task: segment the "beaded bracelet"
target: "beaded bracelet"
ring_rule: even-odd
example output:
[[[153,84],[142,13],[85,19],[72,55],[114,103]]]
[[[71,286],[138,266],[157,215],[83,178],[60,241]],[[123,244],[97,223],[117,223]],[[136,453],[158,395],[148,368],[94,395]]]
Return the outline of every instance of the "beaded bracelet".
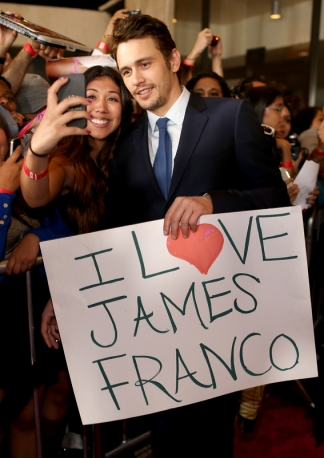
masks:
[[[26,156],[24,159],[23,166],[23,170],[26,175],[31,179],[36,181],[41,179],[47,175],[48,173],[48,168],[42,172],[38,174],[35,173],[29,170],[26,164]]]

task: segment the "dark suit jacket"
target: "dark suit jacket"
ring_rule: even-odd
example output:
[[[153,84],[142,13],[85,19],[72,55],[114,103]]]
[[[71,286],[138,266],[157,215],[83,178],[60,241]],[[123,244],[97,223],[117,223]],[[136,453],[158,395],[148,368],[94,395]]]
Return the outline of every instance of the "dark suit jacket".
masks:
[[[184,120],[179,145],[175,159],[171,185],[167,201],[164,199],[154,175],[148,152],[148,122],[146,114],[130,127],[130,131],[120,143],[111,164],[110,187],[109,194],[112,204],[108,216],[110,227],[143,222],[163,218],[166,212],[177,196],[199,196],[207,192],[212,196],[214,213],[230,212],[290,205],[286,188],[252,107],[247,101],[221,98],[202,98],[195,94],[191,94]]]

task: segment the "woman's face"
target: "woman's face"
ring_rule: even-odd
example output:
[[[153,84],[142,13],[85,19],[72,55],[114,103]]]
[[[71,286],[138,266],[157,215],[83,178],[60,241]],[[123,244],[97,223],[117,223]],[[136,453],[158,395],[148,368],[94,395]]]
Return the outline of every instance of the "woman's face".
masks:
[[[321,110],[317,110],[317,112],[314,118],[313,119],[312,123],[310,127],[311,128],[315,127],[321,124],[321,123],[324,119],[323,111]]]
[[[284,106],[280,114],[280,122],[276,130],[276,137],[279,138],[287,138],[291,129],[291,116],[289,111],[287,107]]]
[[[283,108],[283,100],[282,96],[277,96],[273,102],[268,106],[265,109],[263,117],[263,121],[262,123],[272,127],[277,130],[279,124],[281,120],[281,112]]]
[[[8,143],[8,139],[4,130],[0,128],[0,163],[4,161],[8,152],[9,147]]]
[[[204,77],[200,79],[199,79],[197,83],[195,85],[193,89],[193,91],[203,97],[223,97],[223,95],[220,84],[218,81],[213,78],[209,77]]]
[[[87,110],[90,114],[90,119],[87,124],[87,129],[91,132],[90,137],[97,141],[102,142],[119,127],[121,121],[122,109],[120,88],[117,85],[110,77],[100,77],[90,82],[87,86],[86,93],[86,97],[93,101],[87,106]]]

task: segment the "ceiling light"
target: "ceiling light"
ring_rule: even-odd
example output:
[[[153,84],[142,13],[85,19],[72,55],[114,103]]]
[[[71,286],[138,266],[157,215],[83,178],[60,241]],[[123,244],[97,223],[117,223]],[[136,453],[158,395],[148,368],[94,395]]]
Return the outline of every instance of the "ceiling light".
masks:
[[[270,17],[272,19],[279,19],[281,18],[280,9],[280,1],[276,0],[274,1],[272,1],[272,5]]]

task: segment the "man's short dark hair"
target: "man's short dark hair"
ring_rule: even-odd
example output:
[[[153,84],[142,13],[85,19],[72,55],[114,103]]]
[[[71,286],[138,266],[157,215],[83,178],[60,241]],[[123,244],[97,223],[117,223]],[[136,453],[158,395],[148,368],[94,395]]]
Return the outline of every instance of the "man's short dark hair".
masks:
[[[166,25],[158,19],[148,15],[136,15],[127,17],[125,20],[120,20],[115,28],[110,45],[111,56],[117,61],[116,57],[118,46],[122,43],[132,39],[137,39],[151,37],[167,62],[169,62],[172,52],[172,51],[176,46]]]

